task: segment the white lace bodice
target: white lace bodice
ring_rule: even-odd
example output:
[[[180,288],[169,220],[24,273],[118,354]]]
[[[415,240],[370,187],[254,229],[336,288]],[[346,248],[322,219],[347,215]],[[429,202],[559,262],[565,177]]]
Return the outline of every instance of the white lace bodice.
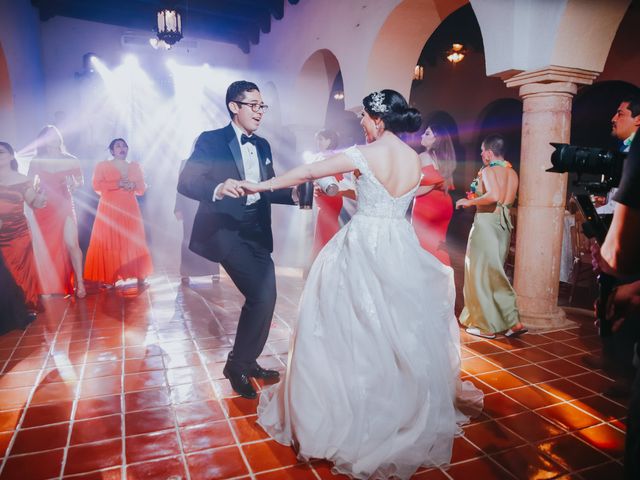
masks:
[[[353,159],[355,164],[361,175],[356,179],[357,203],[357,214],[373,217],[388,218],[395,218],[399,219],[404,218],[417,190],[419,185],[417,185],[407,193],[399,197],[393,197],[375,176],[369,167],[365,157],[355,145],[345,150],[345,154]]]

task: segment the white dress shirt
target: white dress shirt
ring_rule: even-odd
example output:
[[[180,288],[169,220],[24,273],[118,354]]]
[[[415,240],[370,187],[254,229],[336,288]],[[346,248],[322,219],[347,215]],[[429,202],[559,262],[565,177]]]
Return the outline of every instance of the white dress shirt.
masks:
[[[241,139],[242,134],[246,134],[233,122],[230,123],[233,128],[237,138],[241,153],[244,171],[244,180],[245,180],[257,183],[261,181],[259,158],[256,146],[249,142],[242,144]],[[260,199],[260,193],[257,193],[248,195],[246,205],[250,205],[256,202]],[[217,196],[218,191],[222,184],[220,184],[214,189],[213,201],[219,200]]]
[[[242,144],[241,137],[244,132],[233,122],[230,122],[236,134],[241,151],[245,176],[245,180],[257,183],[261,181],[259,161],[258,153],[255,145],[249,142]],[[246,204],[250,205],[256,202],[260,199],[260,194],[258,193],[248,195]]]

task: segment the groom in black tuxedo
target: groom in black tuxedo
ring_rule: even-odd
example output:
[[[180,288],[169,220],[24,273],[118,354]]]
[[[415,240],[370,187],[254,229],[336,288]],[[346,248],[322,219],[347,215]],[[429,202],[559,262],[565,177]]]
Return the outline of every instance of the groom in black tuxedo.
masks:
[[[240,180],[263,181],[275,176],[269,142],[255,134],[268,107],[263,102],[258,87],[252,82],[236,81],[227,88],[226,104],[232,120],[228,126],[217,130],[203,132],[197,140],[192,153],[179,177],[178,192],[200,202],[195,218],[190,245],[192,251],[212,261],[220,263],[246,299],[240,315],[234,346],[228,357],[223,373],[237,393],[246,398],[257,397],[249,377],[275,379],[279,377],[278,371],[263,369],[256,361],[263,349],[267,339],[276,301],[276,286],[274,265],[271,256],[273,245],[271,226],[271,203],[294,204],[293,189],[285,189],[244,196],[239,184]]]

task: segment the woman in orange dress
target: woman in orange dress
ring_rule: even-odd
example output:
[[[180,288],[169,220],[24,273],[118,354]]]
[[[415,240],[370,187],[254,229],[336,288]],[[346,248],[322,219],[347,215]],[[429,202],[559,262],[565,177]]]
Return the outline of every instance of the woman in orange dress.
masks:
[[[454,188],[452,176],[456,166],[456,157],[450,135],[443,127],[434,124],[428,126],[421,138],[421,143],[427,150],[420,154],[423,176],[420,188],[417,193],[412,213],[412,223],[422,247],[432,254],[447,266],[451,265],[446,245],[446,236],[449,224],[453,214],[453,201],[448,192]]]
[[[85,279],[106,284],[114,284],[120,279],[137,278],[139,284],[143,284],[146,277],[152,273],[153,269],[152,261],[146,242],[144,227],[140,210],[136,197],[143,194],[146,188],[141,167],[137,162],[127,162],[128,146],[124,139],[118,138],[112,141],[108,147],[114,159],[98,163],[93,176],[93,187],[100,196],[97,212],[87,254],[85,272]]]
[[[87,296],[82,276],[82,252],[79,245],[77,223],[75,209],[71,192],[83,182],[81,166],[77,158],[67,153],[59,130],[55,126],[47,125],[39,134],[36,141],[36,155],[31,161],[29,168],[29,176],[38,176],[41,189],[47,199],[47,205],[43,208],[35,210],[35,219],[45,248],[35,250],[38,256],[38,266],[44,294],[72,294],[74,290],[79,299]]]
[[[22,293],[27,309],[34,313],[38,308],[39,296],[41,292],[32,244],[32,238],[24,211],[24,203],[35,209],[44,207],[47,203],[44,195],[35,191],[32,180],[17,171],[18,167],[12,147],[7,143],[0,141],[0,251],[4,264]]]

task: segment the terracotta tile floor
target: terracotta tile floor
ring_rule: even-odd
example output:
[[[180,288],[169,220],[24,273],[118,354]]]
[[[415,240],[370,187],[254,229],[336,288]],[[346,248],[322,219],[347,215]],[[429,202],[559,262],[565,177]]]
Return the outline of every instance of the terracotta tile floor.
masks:
[[[291,449],[273,442],[256,424],[256,402],[235,396],[220,372],[231,345],[242,298],[227,278],[214,285],[205,280],[182,288],[175,277],[155,276],[145,291],[129,286],[93,293],[85,299],[46,298],[47,311],[24,332],[14,331],[0,338],[0,448],[3,456],[0,479],[38,479],[61,478],[90,479],[322,479],[335,478],[327,462],[298,463]],[[460,479],[621,478],[626,400],[605,397],[601,392],[613,382],[601,371],[592,371],[580,361],[584,355],[599,355],[600,343],[588,317],[572,316],[576,326],[565,330],[526,335],[518,339],[482,340],[462,333],[463,375],[487,392],[484,414],[465,428],[465,436],[456,439],[451,468],[418,471],[416,479]],[[262,366],[284,370],[289,332],[303,284],[302,278],[284,271],[278,275],[279,297],[270,338],[261,360]]]

